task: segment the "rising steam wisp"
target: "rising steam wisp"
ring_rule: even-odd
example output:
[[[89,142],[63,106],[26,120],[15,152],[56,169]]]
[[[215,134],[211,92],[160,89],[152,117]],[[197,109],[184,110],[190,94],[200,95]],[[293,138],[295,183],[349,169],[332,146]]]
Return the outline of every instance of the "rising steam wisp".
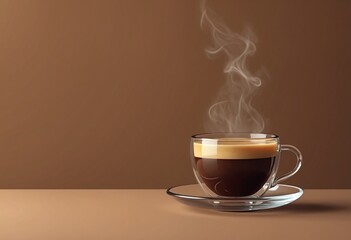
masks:
[[[213,41],[213,46],[205,51],[210,55],[214,55],[222,52],[226,54],[228,61],[224,69],[226,77],[226,81],[214,104],[209,108],[208,113],[210,121],[206,127],[208,131],[215,132],[262,132],[264,128],[264,120],[257,110],[251,104],[254,91],[261,86],[261,79],[251,74],[246,67],[246,63],[247,57],[253,55],[256,50],[253,33],[248,29],[241,35],[231,31],[230,29],[216,19],[213,13],[202,4],[202,8],[201,27],[207,27],[211,34]]]

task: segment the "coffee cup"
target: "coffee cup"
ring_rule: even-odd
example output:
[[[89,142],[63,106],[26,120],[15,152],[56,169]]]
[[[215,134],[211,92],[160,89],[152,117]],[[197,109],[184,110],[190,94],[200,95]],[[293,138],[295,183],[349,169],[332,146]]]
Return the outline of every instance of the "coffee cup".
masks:
[[[300,169],[302,162],[302,156],[300,151],[294,146],[280,144],[278,136],[273,134],[255,133],[209,133],[195,135],[191,137],[191,160],[194,173],[197,180],[203,190],[211,196],[216,197],[260,197],[270,188],[292,176]],[[277,177],[277,173],[280,161],[280,156],[282,151],[291,151],[296,157],[297,162],[293,170],[283,176]]]

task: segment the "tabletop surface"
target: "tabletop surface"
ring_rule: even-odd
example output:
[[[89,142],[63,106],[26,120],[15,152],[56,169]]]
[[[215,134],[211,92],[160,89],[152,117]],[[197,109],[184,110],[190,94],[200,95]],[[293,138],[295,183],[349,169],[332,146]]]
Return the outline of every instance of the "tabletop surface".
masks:
[[[0,239],[144,239],[287,239],[350,239],[351,233],[351,190],[306,190],[303,196],[295,202],[283,207],[269,210],[250,212],[221,212],[182,205],[166,194],[164,190],[157,190],[0,190]]]

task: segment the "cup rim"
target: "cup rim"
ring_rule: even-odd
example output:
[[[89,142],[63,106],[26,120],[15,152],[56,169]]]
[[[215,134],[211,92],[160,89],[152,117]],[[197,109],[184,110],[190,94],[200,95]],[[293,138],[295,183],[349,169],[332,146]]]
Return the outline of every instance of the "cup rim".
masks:
[[[253,140],[264,140],[275,139],[279,139],[279,136],[275,134],[262,133],[246,132],[235,132],[237,133],[231,132],[215,132],[211,133],[203,133],[192,135],[191,138],[195,140],[195,139],[200,140],[198,139],[207,140],[214,140],[227,141],[233,142],[234,141],[247,141],[248,139]]]

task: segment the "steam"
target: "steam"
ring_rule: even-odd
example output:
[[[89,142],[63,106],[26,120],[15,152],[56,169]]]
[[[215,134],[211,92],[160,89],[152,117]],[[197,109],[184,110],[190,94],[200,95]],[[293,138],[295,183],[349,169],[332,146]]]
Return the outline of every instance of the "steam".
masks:
[[[215,103],[209,108],[208,113],[210,121],[206,127],[208,131],[215,132],[262,132],[264,128],[264,120],[257,110],[251,105],[253,94],[261,85],[261,79],[251,74],[248,70],[246,66],[247,57],[252,55],[256,52],[256,47],[254,42],[255,37],[249,28],[241,35],[232,31],[217,19],[213,13],[202,4],[201,10],[202,14],[201,21],[201,27],[208,29],[213,40],[213,47],[205,49],[208,55],[215,55],[223,52],[228,58],[224,71],[226,78],[225,84],[218,95]]]

